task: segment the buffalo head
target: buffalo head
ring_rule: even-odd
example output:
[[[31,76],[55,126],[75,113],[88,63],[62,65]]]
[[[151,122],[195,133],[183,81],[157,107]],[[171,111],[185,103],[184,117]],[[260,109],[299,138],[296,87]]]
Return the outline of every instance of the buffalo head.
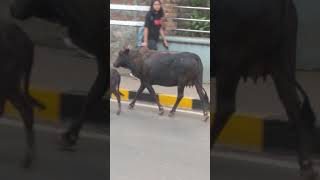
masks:
[[[130,50],[128,47],[125,47],[125,48],[119,51],[118,56],[116,60],[113,64],[113,66],[117,68],[120,67],[128,68],[128,66],[130,62],[129,54]]]

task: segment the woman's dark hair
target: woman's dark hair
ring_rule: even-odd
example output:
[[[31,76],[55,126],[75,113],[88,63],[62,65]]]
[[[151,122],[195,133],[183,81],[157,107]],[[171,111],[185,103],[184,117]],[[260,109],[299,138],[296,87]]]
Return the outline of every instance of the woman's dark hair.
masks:
[[[159,2],[161,6],[159,12],[158,12],[161,17],[165,16],[164,15],[164,12],[161,1],[159,0],[151,0],[150,11],[150,12],[155,13],[157,12],[153,9],[153,5],[155,2]]]

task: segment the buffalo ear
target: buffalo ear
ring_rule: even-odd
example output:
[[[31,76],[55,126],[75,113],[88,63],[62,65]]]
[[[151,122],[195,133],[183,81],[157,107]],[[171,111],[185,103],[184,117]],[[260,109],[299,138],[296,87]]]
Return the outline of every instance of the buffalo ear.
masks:
[[[130,49],[130,45],[129,44],[125,44],[123,47],[123,50],[124,54],[128,54]]]
[[[128,48],[127,47],[124,51],[124,54],[129,54],[130,49]]]

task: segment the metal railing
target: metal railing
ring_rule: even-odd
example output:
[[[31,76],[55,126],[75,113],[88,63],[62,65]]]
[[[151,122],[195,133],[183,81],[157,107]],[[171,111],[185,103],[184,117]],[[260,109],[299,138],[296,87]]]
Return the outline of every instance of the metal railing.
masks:
[[[210,8],[208,7],[200,7],[184,6],[174,6],[175,8],[182,9],[188,9],[205,10],[210,11]],[[210,34],[210,31],[200,30],[192,29],[188,29],[179,28],[175,29],[175,31],[190,32],[206,33]],[[210,24],[210,20],[197,19],[185,18],[172,18],[173,20],[182,21],[187,21],[204,22],[209,22]]]
[[[132,5],[114,4],[110,4],[110,10],[115,10],[134,11],[140,11],[145,12],[149,11],[149,6]],[[118,25],[137,26],[143,26],[145,22],[141,21],[132,21],[114,20],[110,20],[110,24],[113,25]],[[167,19],[172,19],[176,21],[188,21],[205,22],[209,22],[210,24],[210,20],[199,19],[185,18],[169,18]],[[210,31],[206,31],[202,30],[191,29],[177,28],[178,29],[174,29],[174,31],[189,32],[207,33],[210,34]],[[208,7],[202,7],[182,6],[174,6],[174,8],[183,9],[188,9],[205,10],[210,11],[210,8]]]

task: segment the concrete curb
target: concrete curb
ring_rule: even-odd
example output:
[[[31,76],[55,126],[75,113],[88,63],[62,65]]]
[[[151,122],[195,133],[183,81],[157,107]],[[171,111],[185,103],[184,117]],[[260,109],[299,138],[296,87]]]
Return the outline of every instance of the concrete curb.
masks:
[[[30,92],[32,96],[43,103],[46,107],[45,111],[40,111],[34,107],[35,120],[41,120],[41,122],[54,123],[61,121],[66,121],[80,117],[83,104],[84,104],[86,95],[82,93],[72,92],[61,92],[52,90],[42,89],[33,89],[31,88]],[[92,113],[92,123],[100,123],[105,124],[107,123],[106,119],[109,119],[108,111],[105,111],[106,105],[108,102],[105,98],[104,101],[95,108]],[[5,106],[5,115],[12,117],[20,118],[20,116],[16,110],[11,103],[7,102]],[[102,111],[105,114],[101,114]]]
[[[295,151],[295,138],[293,129],[287,121],[276,119],[269,119],[250,114],[236,114],[231,119],[222,133],[217,142],[221,144],[247,150],[259,152],[280,152]],[[39,89],[31,89],[31,94],[37,99],[44,103],[47,108],[46,110],[42,111],[35,109],[35,119],[50,123],[57,123],[60,121],[67,121],[71,119],[75,119],[81,115],[80,112],[86,96],[84,93],[76,92],[60,92],[51,90]],[[107,124],[110,117],[109,111],[105,111],[108,100],[105,98],[103,102],[96,107],[92,113],[93,117],[91,123],[96,123]],[[185,98],[184,103],[181,103],[180,108],[198,109],[197,100],[190,98]],[[174,96],[158,94],[161,101],[161,103],[167,106],[173,105],[175,98]],[[11,116],[18,117],[17,111],[13,108],[11,104],[8,102],[5,106],[5,114]],[[122,89],[120,91],[124,94],[121,99],[127,101],[135,96],[135,92]],[[140,99],[141,100],[151,101],[149,96],[144,94]],[[320,138],[320,129],[317,127],[316,134],[316,139]],[[314,141],[317,142],[316,151],[320,153],[320,142]],[[106,114],[101,114],[102,111]]]
[[[178,108],[189,109],[198,110],[202,110],[202,105],[200,100],[188,97],[184,97],[180,102],[178,106]],[[158,96],[160,103],[161,104],[165,106],[172,107],[174,104],[177,98],[177,96],[168,94],[158,94]],[[120,98],[123,100],[128,100],[133,99],[136,95],[136,91],[131,91],[124,89],[120,89],[120,92],[125,95]],[[138,100],[142,101],[151,102],[155,102],[153,98],[150,94],[146,93],[142,93],[138,98]],[[112,98],[116,98],[113,96],[112,94]]]
[[[296,143],[295,132],[293,126],[287,121],[276,119],[263,118],[253,115],[243,115],[237,114],[232,117],[230,121],[226,126],[224,130],[216,143],[233,147],[256,152],[268,152],[273,153],[292,152],[296,152]],[[320,153],[320,142],[316,141],[316,139],[320,139],[320,128],[317,127],[315,131],[315,148],[315,153]]]

